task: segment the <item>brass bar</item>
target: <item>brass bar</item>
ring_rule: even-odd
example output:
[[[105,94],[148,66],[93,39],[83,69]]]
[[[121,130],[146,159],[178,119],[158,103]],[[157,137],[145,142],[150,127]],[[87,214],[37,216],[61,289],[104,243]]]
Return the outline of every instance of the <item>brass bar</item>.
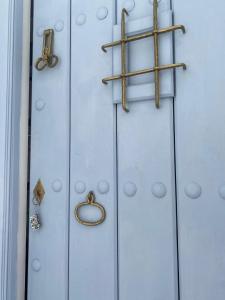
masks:
[[[108,84],[109,81],[112,81],[119,80],[123,77],[120,75],[113,75],[115,76],[111,76],[103,79],[102,81],[104,84]]]
[[[167,28],[159,29],[156,32],[155,30],[134,35],[131,36],[126,38],[124,41],[126,43],[132,42],[147,38],[154,36],[155,33],[161,34],[170,32],[178,30],[182,30],[183,33],[185,33],[185,27],[182,25],[175,25]],[[103,44],[102,49],[105,53],[106,51],[106,49],[109,48],[116,46],[118,46],[122,44],[122,40],[118,40],[104,45]]]
[[[128,13],[125,9],[122,10],[121,29],[121,36],[122,40],[121,49],[121,60],[122,76],[121,74],[122,82],[122,107],[125,112],[129,112],[129,111],[126,104],[126,93],[127,79],[125,75],[126,73],[126,42],[124,41],[126,38],[126,15],[128,15]]]
[[[120,40],[106,44],[102,46],[102,50],[105,52],[107,52],[107,50],[105,49],[112,47],[117,46],[122,44],[122,41]]]
[[[141,75],[152,73],[156,71],[160,72],[161,71],[166,70],[173,69],[181,67],[185,70],[186,69],[186,65],[183,63],[177,63],[179,64],[174,64],[164,65],[147,69],[139,70],[141,71],[131,72],[127,73],[126,76],[128,78]],[[113,79],[111,80],[115,80],[117,79]]]
[[[155,100],[156,108],[160,108],[160,80],[159,75],[160,77],[159,70],[157,69],[159,66],[159,49],[158,30],[158,0],[154,0],[153,9],[154,28],[154,55],[155,73],[154,71],[155,77]]]
[[[125,73],[127,74],[123,75],[124,77],[128,78],[137,76],[151,73],[155,72],[157,69],[157,71],[161,71],[166,70],[173,69],[181,67],[185,70],[186,70],[186,65],[183,63],[178,63],[176,64],[162,65],[162,66],[150,68],[149,69],[145,69],[133,72]],[[122,79],[122,75],[115,75],[102,79],[103,83],[107,84],[109,81],[113,81]]]
[[[143,32],[145,33],[137,34],[129,37],[124,41],[127,43],[136,41],[147,38],[154,36],[155,33],[160,34],[171,32],[177,30],[182,30],[184,34],[185,32],[185,27],[182,25],[175,25],[167,28],[159,29],[148,32]],[[119,41],[116,42],[118,46],[118,43]]]
[[[159,35],[160,34],[171,32],[178,30],[182,30],[183,34],[184,32],[185,34],[186,30],[184,25],[175,25],[171,26],[168,26],[170,27],[160,29],[157,31]]]

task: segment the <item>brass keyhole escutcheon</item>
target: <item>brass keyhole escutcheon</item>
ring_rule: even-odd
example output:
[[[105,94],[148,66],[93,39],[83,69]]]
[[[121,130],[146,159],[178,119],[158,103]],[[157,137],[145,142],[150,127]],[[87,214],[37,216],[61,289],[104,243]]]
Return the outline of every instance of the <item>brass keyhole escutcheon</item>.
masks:
[[[95,201],[95,195],[93,191],[90,191],[87,196],[86,201],[84,202],[79,203],[75,208],[74,213],[76,219],[78,223],[82,225],[87,226],[93,227],[102,224],[105,220],[106,216],[106,212],[104,207],[99,203]],[[80,216],[80,209],[86,206],[90,206],[95,207],[99,209],[101,213],[101,217],[99,220],[95,221],[91,221],[82,219]]]

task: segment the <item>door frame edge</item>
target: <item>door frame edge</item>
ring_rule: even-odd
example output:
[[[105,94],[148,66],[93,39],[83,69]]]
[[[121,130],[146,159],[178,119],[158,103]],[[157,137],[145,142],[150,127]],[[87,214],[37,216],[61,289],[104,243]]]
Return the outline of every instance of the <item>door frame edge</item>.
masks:
[[[30,23],[30,0],[4,0],[1,4],[0,23],[2,31],[2,38],[0,48],[0,78],[1,82],[0,101],[0,188],[0,268],[0,300],[11,300],[11,299],[24,300],[25,293],[25,272],[26,242],[26,213],[27,167],[28,139],[29,83],[29,53],[26,49],[30,49],[29,33],[30,27],[26,26]],[[20,217],[22,200],[23,202],[23,215],[25,218],[22,223]],[[18,288],[18,279],[23,280],[23,285]],[[26,19],[29,14],[29,20]]]

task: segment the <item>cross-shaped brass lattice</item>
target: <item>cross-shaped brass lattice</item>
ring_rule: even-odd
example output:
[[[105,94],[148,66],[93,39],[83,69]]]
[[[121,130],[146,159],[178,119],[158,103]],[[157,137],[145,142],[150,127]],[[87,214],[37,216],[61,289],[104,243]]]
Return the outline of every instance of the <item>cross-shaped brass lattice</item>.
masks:
[[[107,48],[116,46],[121,45],[121,74],[105,78],[102,80],[105,85],[110,81],[121,80],[122,84],[122,106],[124,111],[129,112],[127,105],[126,92],[127,82],[127,78],[150,73],[154,72],[155,78],[155,104],[158,109],[160,106],[160,77],[159,75],[160,71],[182,67],[185,71],[186,65],[182,63],[163,65],[159,65],[159,35],[165,33],[172,32],[178,30],[182,30],[183,33],[185,33],[185,27],[182,25],[176,25],[161,29],[159,28],[158,21],[158,0],[154,0],[153,7],[153,31],[146,32],[127,37],[126,32],[126,14],[128,17],[128,13],[126,9],[122,9],[121,26],[121,40],[115,41],[111,43],[106,44],[102,46],[102,50],[107,53]],[[153,37],[154,39],[154,67],[133,72],[127,72],[127,68],[126,61],[127,60],[126,53],[126,45],[130,42],[132,42],[143,39]]]

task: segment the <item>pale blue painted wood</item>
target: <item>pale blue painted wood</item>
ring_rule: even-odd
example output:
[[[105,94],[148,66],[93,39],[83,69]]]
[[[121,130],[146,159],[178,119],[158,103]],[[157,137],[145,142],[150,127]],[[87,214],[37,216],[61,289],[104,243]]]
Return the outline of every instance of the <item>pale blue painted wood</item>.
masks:
[[[50,299],[61,300],[67,299],[68,289],[68,254],[69,190],[69,106],[70,82],[70,1],[60,0],[51,0],[47,2],[43,0],[34,1],[34,28],[33,63],[41,55],[42,45],[42,39],[41,32],[45,29],[51,28],[55,29],[55,43],[54,50],[55,54],[59,56],[59,63],[54,69],[46,69],[40,73],[33,67],[32,102],[31,161],[30,196],[30,216],[34,211],[34,207],[32,203],[32,191],[39,177],[44,185],[46,193],[40,209],[42,224],[40,231],[32,231],[30,228],[29,237],[28,286],[28,300]]]
[[[168,98],[161,100],[161,107],[158,111],[152,98],[154,92],[152,88],[149,92],[149,101],[129,102],[130,114],[122,111],[121,105],[117,106],[118,122],[118,196],[118,219],[119,294],[119,300],[156,299],[162,299],[173,300],[178,299],[177,274],[176,227],[175,192],[174,158],[173,123],[173,98]],[[153,62],[153,46],[150,50],[147,43],[152,43],[149,39],[138,45],[137,41],[136,50],[132,52],[132,45],[128,46],[131,53],[129,60],[134,68],[140,66],[139,59],[144,55],[148,68]],[[152,15],[152,5],[147,1],[136,1],[135,7],[130,13],[130,20],[139,19]],[[165,11],[160,17],[160,22],[162,27],[164,15],[168,23],[168,16],[170,9],[170,1],[160,1],[160,12]],[[172,44],[167,49],[162,51],[160,57],[161,63],[173,63],[172,55],[169,55]],[[117,10],[118,23],[120,23],[120,16],[124,1],[119,0]],[[153,80],[153,76],[148,76],[144,79],[150,85]],[[129,83],[138,85],[143,83],[136,81]],[[163,81],[163,76],[168,76],[167,72],[161,75]],[[149,18],[150,26],[153,21]],[[166,35],[165,39],[171,40]],[[118,64],[114,68],[119,69]]]
[[[176,60],[184,60],[188,66],[186,74],[177,74],[177,94],[175,103],[177,175],[178,199],[178,215],[180,275],[181,300],[214,300],[222,300],[225,296],[225,183],[224,173],[225,169],[225,133],[224,129],[225,109],[225,94],[224,73],[225,63],[224,59],[225,41],[223,37],[225,4],[223,0],[213,2],[209,0],[187,1],[173,0],[176,23],[183,23],[187,25],[187,34],[183,38],[178,32],[175,39],[176,49]]]
[[[112,57],[110,52],[107,56],[101,49],[101,45],[112,40],[112,33],[115,9],[113,0],[72,0],[71,57],[71,132],[70,201],[70,244],[69,248],[70,258],[70,278],[69,282],[70,290],[70,299],[89,300],[117,300],[117,251],[116,226],[117,222],[116,207],[116,186],[115,153],[116,149],[115,136],[116,131],[115,110],[112,100],[112,87],[102,85],[101,79],[106,75],[112,75]],[[84,201],[87,194],[91,190],[95,191],[97,201],[105,207],[107,215],[106,220],[103,224],[91,229],[77,223],[74,216],[74,208],[79,202]],[[86,218],[94,218],[96,212],[91,209],[83,211],[82,216]],[[106,17],[102,19],[106,8],[108,13]]]

